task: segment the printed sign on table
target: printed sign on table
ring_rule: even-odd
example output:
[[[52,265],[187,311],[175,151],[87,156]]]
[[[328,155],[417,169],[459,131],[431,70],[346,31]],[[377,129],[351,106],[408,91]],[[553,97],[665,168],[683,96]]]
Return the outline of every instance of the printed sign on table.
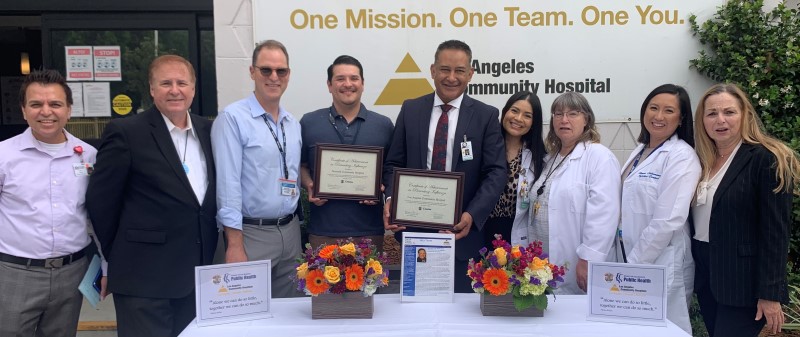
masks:
[[[240,321],[253,320],[273,317],[270,312],[271,286],[271,260],[256,261],[195,267],[196,299],[196,323],[200,326],[212,325]]]
[[[590,262],[589,267],[588,293],[589,301],[589,313],[586,320],[646,325],[666,326],[666,267],[658,265],[652,265],[600,262]]]

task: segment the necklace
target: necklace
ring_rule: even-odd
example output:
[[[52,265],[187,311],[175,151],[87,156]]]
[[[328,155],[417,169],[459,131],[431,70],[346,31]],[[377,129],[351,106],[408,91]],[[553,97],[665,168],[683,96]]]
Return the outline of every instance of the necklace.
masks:
[[[557,165],[553,166],[555,160],[558,155],[554,156],[551,162],[550,169],[546,175],[542,184],[536,191],[537,195],[534,204],[534,216],[536,216],[541,205],[539,201],[539,197],[543,194],[548,180],[551,175],[558,169],[571,154],[575,147],[566,155],[562,158]]]

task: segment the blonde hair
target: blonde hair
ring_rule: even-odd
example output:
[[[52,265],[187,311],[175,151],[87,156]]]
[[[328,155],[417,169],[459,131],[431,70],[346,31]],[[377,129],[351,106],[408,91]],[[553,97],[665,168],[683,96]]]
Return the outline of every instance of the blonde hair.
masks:
[[[701,163],[703,180],[710,178],[710,172],[716,158],[719,154],[714,142],[708,135],[703,124],[705,113],[705,101],[711,96],[724,93],[730,94],[738,101],[742,116],[740,132],[743,144],[761,144],[776,157],[776,179],[779,185],[772,191],[776,193],[783,191],[791,191],[800,177],[800,164],[797,153],[779,140],[767,134],[760,119],[748,98],[739,86],[729,83],[721,83],[713,86],[705,92],[698,105],[695,114],[695,125],[701,126],[695,129],[695,147]]]
[[[586,98],[582,94],[575,92],[566,92],[556,97],[551,106],[551,114],[564,110],[574,110],[582,112],[585,116],[586,122],[583,132],[575,145],[588,141],[595,143],[600,143],[600,135],[596,128],[594,113]],[[548,153],[554,153],[560,151],[562,145],[561,141],[557,136],[554,129],[555,120],[554,116],[551,120],[548,133],[545,140],[545,146]]]

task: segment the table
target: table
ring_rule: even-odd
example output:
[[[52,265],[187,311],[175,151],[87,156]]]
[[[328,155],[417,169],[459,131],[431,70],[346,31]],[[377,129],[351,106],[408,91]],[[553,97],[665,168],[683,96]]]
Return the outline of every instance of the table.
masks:
[[[374,319],[336,319],[312,320],[310,298],[272,299],[272,310],[273,318],[203,327],[199,327],[193,322],[181,333],[180,337],[223,336],[229,337],[242,336],[332,336],[350,337],[361,336],[396,337],[418,336],[449,337],[478,336],[482,337],[505,336],[594,336],[633,337],[690,336],[670,321],[666,327],[643,326],[587,321],[587,295],[568,295],[548,296],[549,304],[543,317],[483,317],[480,312],[478,294],[455,294],[454,303],[401,303],[399,294],[375,295]]]

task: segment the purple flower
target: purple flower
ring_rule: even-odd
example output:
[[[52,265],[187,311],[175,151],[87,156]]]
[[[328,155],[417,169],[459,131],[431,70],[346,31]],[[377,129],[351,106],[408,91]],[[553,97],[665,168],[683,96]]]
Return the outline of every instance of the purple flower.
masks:
[[[483,288],[484,285],[483,284],[481,281],[477,281],[473,286],[474,290],[475,289]]]
[[[479,252],[482,255],[480,256],[484,256],[488,251],[489,250],[485,247],[484,247],[480,249]]]
[[[297,285],[297,290],[301,292],[304,292],[306,282],[305,279],[299,279]]]
[[[551,280],[547,282],[548,286],[552,288],[556,288],[557,286],[556,282],[553,280]]]
[[[519,286],[521,284],[520,280],[517,279],[516,275],[512,275],[510,282],[516,286]]]
[[[501,267],[498,262],[497,257],[494,255],[492,255],[488,257],[488,260],[492,267],[498,269]]]
[[[530,283],[535,285],[539,285],[541,284],[540,280],[534,277],[531,277],[530,279]]]

